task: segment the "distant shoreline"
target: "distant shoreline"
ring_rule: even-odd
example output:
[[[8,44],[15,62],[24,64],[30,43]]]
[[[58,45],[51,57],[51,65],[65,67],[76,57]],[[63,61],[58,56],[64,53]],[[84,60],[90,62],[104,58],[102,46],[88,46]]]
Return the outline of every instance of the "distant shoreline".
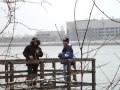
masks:
[[[43,46],[62,46],[63,45],[62,42],[44,42],[40,45]],[[13,43],[12,42],[11,47],[24,47],[30,44],[28,43],[30,42],[25,42],[27,43]],[[102,45],[105,43],[103,42],[101,41],[97,42],[99,41],[95,42],[96,41],[89,43],[90,42],[85,42],[84,44],[85,46],[88,45],[86,46],[91,45]],[[116,42],[112,42],[106,43],[104,44],[107,45],[120,45],[120,41]],[[9,43],[0,43],[0,47],[8,47],[9,45]],[[70,43],[74,46],[78,46],[78,43],[76,42],[72,42]],[[82,43],[81,41],[80,44]]]

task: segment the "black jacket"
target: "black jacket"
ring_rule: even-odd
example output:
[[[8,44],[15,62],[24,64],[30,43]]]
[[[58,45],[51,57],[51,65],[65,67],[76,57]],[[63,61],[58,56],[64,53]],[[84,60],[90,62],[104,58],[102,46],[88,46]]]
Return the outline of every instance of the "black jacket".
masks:
[[[40,47],[32,45],[28,45],[28,47],[27,45],[23,52],[23,54],[26,58],[26,60],[29,60],[29,56],[33,56],[34,61],[35,60],[38,60],[40,56],[41,58],[43,55],[43,53]],[[39,52],[37,55],[36,51],[38,48]]]

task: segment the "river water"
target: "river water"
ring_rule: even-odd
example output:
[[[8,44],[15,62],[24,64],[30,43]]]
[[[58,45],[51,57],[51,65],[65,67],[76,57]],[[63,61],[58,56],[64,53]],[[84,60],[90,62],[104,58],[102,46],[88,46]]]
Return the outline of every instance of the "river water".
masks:
[[[108,85],[109,87],[110,81],[111,83],[115,75],[117,76],[115,77],[113,85],[108,90],[111,90],[112,87],[116,86],[113,90],[120,90],[120,86],[119,83],[120,85],[119,81],[117,85],[116,84],[117,82],[120,78],[120,70],[119,68],[118,73],[117,70],[120,64],[120,46],[118,45],[108,45],[101,48],[99,50],[95,48],[99,48],[101,46],[94,45],[96,46],[84,46],[83,49],[83,54],[84,52],[83,56],[84,58],[88,57],[89,58],[95,58],[96,60],[96,78],[97,90],[107,90],[106,88]],[[44,54],[43,58],[47,56],[47,58],[57,58],[58,54],[59,53],[60,53],[63,47],[61,46],[41,46],[42,50],[43,50]],[[25,47],[11,47],[10,52],[9,54],[13,56],[17,56],[17,57],[22,59],[24,58],[22,54],[23,51]],[[75,57],[79,58],[81,57],[80,50],[78,46],[73,46],[74,53]],[[0,55],[5,55],[7,47],[0,47]],[[90,76],[85,76],[85,81],[89,81],[91,79]],[[4,70],[4,69],[3,65],[0,65],[0,70]],[[7,59],[16,59],[12,57],[11,57],[7,57]],[[0,59],[3,59],[3,61],[5,57],[1,56]],[[89,53],[85,53],[92,50],[94,50],[95,51],[93,51]],[[21,67],[16,67],[19,69],[21,69]],[[0,81],[1,84],[3,82],[1,81]],[[78,78],[79,80],[79,75]],[[95,50],[93,49],[95,49],[97,50]],[[117,72],[117,74],[115,73]],[[102,67],[99,67],[100,66]]]

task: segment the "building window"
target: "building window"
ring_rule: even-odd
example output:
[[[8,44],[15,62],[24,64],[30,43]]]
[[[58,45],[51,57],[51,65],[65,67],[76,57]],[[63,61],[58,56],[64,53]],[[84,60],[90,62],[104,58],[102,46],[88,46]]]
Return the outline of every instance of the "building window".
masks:
[[[114,30],[111,30],[110,33],[114,33]]]
[[[115,27],[116,30],[118,30],[118,27]]]
[[[109,28],[107,27],[104,29],[109,30]]]
[[[114,30],[114,27],[111,27],[110,30]]]
[[[106,36],[109,36],[111,34],[106,34]]]
[[[120,31],[120,26],[119,29]]]
[[[104,33],[104,31],[99,31],[99,33]]]
[[[104,28],[98,28],[98,30],[104,30]]]
[[[109,33],[108,29],[107,31],[104,32]]]
[[[118,33],[118,30],[116,30],[116,33]]]
[[[114,34],[111,34],[111,36],[114,36]]]

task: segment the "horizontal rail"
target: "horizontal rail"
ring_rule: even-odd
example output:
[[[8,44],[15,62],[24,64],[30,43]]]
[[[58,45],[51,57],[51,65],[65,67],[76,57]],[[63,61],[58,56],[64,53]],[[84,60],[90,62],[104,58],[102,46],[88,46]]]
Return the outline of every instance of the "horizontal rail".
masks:
[[[15,73],[13,74],[22,73],[26,73],[28,71],[26,70],[19,70],[17,71],[10,71],[4,72],[6,71],[1,71],[0,74],[8,74]],[[63,70],[44,70],[44,72],[49,72],[47,73],[52,72],[54,71],[55,72],[63,72]],[[92,73],[92,70],[82,70],[83,73]],[[75,72],[79,74],[80,72],[81,74],[81,70],[70,70],[70,72]],[[37,71],[40,72],[40,70]]]
[[[27,59],[16,59],[12,60],[0,60],[0,64],[7,64],[11,63],[16,64],[24,64],[29,63],[25,60]],[[54,62],[61,62],[61,60],[57,58],[51,58],[47,59],[45,58],[41,58],[41,59],[33,61],[34,62],[36,63],[39,62],[49,63]],[[91,58],[82,58],[84,59],[79,58],[75,58],[70,60],[71,62],[82,61],[93,61],[95,59]]]
[[[29,76],[26,74],[21,74],[23,75],[14,75],[14,78],[21,78]],[[70,74],[81,74],[81,70],[71,70],[71,72],[74,72]],[[63,71],[61,70],[54,70],[56,71],[56,75],[63,75]],[[44,73],[44,76],[52,76],[53,75],[52,71],[51,73]],[[84,73],[88,74],[86,73],[92,73],[92,71],[90,71],[86,70],[88,71],[82,71],[82,73],[86,74]],[[7,77],[5,76],[0,76],[0,79],[5,79]],[[40,76],[40,74],[37,74],[37,76]],[[12,76],[7,76],[9,78]],[[57,71],[58,71],[58,72],[57,73]],[[59,71],[60,71],[60,72],[59,73]],[[6,74],[6,73],[5,72],[5,74]],[[7,74],[8,74],[8,73],[7,72]]]
[[[54,83],[55,82],[61,84],[69,83],[73,84],[70,86],[74,86],[76,85],[79,86],[77,85],[82,84],[84,86],[91,86],[92,84],[93,83],[81,82],[83,83],[79,82],[71,82],[57,81],[49,80],[49,82],[47,82],[43,80],[34,80],[38,83],[42,82],[47,83],[49,84],[50,83]],[[11,85],[24,84],[25,84],[33,82],[34,81],[26,81],[22,82],[23,81],[19,82],[11,82],[3,84],[0,84],[0,86]]]

